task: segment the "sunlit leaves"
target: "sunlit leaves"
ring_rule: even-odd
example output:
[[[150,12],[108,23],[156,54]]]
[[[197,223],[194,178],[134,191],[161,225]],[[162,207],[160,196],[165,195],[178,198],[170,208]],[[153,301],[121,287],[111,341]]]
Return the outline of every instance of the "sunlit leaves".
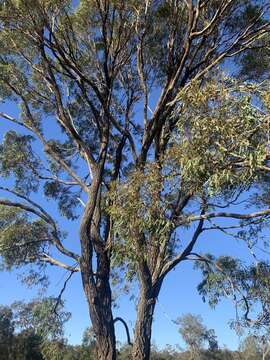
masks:
[[[220,76],[206,80],[204,85],[194,82],[185,88],[178,94],[176,111],[173,116],[178,119],[176,128],[167,149],[162,157],[157,161],[149,162],[144,169],[132,169],[125,182],[121,184],[115,183],[108,196],[107,208],[114,222],[115,248],[118,260],[126,256],[134,259],[134,254],[142,254],[138,251],[135,239],[141,239],[141,243],[148,250],[158,247],[165,241],[169,240],[173,233],[174,224],[172,215],[176,205],[178,191],[184,196],[191,193],[195,198],[211,197],[228,198],[234,196],[236,190],[248,189],[250,185],[259,179],[259,169],[267,162],[267,136],[266,131],[268,119],[268,113],[260,109],[267,108],[268,100],[267,90],[251,84],[239,84],[231,79]],[[184,215],[189,215],[187,209]]]
[[[170,155],[181,172],[182,181],[196,191],[203,191],[207,188],[210,193],[217,193],[227,188],[250,182],[256,177],[256,169],[266,161],[266,154],[267,140],[265,132],[267,121],[267,116],[261,114],[254,105],[256,101],[257,88],[250,85],[240,87],[226,78],[220,81],[210,80],[201,88],[197,83],[192,84],[184,90],[178,94],[179,107],[176,113],[179,117],[178,126],[178,132],[175,137],[175,141],[171,143]]]
[[[16,311],[16,318],[15,318],[17,326],[22,329],[26,329],[30,327],[34,329],[36,333],[44,339],[60,339],[63,335],[63,327],[64,323],[68,321],[70,317],[70,313],[64,311],[63,303],[64,302],[60,301],[57,308],[56,307],[58,301],[57,298],[49,297],[40,300],[36,299],[28,303],[18,302],[14,303],[13,307]]]
[[[64,311],[63,302],[58,303],[57,313],[55,307],[58,300],[52,297],[35,299],[28,303],[21,301],[15,302],[10,307],[0,308],[0,337],[3,341],[1,348],[1,355],[4,355],[6,350],[8,352],[7,357],[11,356],[15,359],[33,359],[37,360],[42,358],[43,360],[62,359],[62,353],[64,349],[63,330],[64,324],[70,319],[70,313]]]

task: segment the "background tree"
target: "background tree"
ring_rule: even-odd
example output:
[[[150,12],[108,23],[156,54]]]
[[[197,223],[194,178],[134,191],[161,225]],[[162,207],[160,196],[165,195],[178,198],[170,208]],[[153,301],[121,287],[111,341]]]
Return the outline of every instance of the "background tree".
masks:
[[[5,315],[7,311],[16,319],[10,332],[12,333],[12,344],[5,343],[5,347],[1,346],[1,356],[6,356],[6,359],[26,360],[30,359],[37,360],[53,360],[57,359],[66,360],[82,360],[95,359],[95,350],[92,345],[92,332],[87,329],[86,334],[87,334],[81,345],[69,345],[60,338],[48,341],[49,347],[44,352],[44,340],[30,324],[26,329],[24,325],[20,329],[18,320],[19,316],[16,315],[18,306],[14,308],[5,308]],[[199,359],[204,360],[208,359],[213,360],[244,360],[248,359],[256,360],[267,359],[266,342],[262,342],[263,338],[257,331],[256,335],[248,336],[243,342],[238,352],[234,352],[227,349],[206,350],[201,348],[199,354]],[[163,349],[159,349],[153,345],[151,356],[151,360],[186,360],[190,359],[190,351],[176,351],[173,347],[167,346]],[[117,357],[118,360],[129,360],[131,356],[131,346],[123,346],[118,350]],[[10,322],[6,321],[1,328],[7,333],[10,328]],[[32,309],[30,305],[24,304],[25,308]],[[205,327],[201,324],[205,331],[209,332]],[[193,316],[194,320],[198,317]],[[23,319],[26,318],[24,314]]]
[[[1,307],[0,317],[1,329],[1,359],[8,359],[25,360],[29,359],[38,360],[47,360],[62,359],[63,351],[65,342],[63,336],[63,327],[65,323],[69,318],[70,314],[64,311],[62,302],[58,303],[58,299],[50,298],[45,298],[41,300],[34,300],[30,303],[16,302],[10,307]],[[57,304],[57,312],[53,312]]]
[[[64,324],[70,319],[70,313],[64,311],[63,302],[57,298],[48,297],[41,300],[34,300],[28,303],[19,302],[13,303],[14,317],[18,328],[22,330],[20,336],[29,334],[33,336],[26,337],[26,341],[36,341],[40,340],[39,346],[39,350],[41,353],[44,360],[61,360],[65,349],[64,330]],[[35,350],[31,348],[32,344],[30,343],[26,349],[30,352]]]
[[[216,337],[213,329],[208,330],[203,323],[201,316],[198,315],[186,314],[176,320],[179,325],[179,332],[181,335],[187,346],[190,351],[192,359],[200,359],[202,350],[203,350],[205,343],[208,343],[209,349],[213,350],[218,348]]]
[[[15,335],[14,336],[13,344],[12,349],[10,352],[10,356],[17,360],[24,360],[28,359],[39,360],[44,360],[41,351],[42,338],[38,335],[37,335],[33,329],[26,329]]]
[[[236,317],[231,324],[234,329],[239,333],[248,331],[250,335],[244,339],[241,349],[241,356],[245,359],[254,359],[258,358],[267,359],[270,350],[269,343],[269,326],[270,322],[269,313],[269,263],[258,259],[255,254],[257,240],[253,244],[254,250],[250,244],[250,249],[256,260],[255,264],[249,265],[230,257],[220,257],[216,259],[210,255],[202,256],[197,265],[202,271],[203,279],[199,285],[198,289],[204,300],[208,299],[210,306],[216,306],[222,297],[230,298],[234,303],[236,311]],[[246,234],[242,229],[239,234]]]
[[[12,312],[10,308],[1,306],[0,309],[0,358],[1,360],[8,359],[8,360],[12,358],[11,355],[12,346],[14,329],[14,325],[13,316]]]
[[[95,353],[95,339],[94,335],[93,330],[92,328],[88,328],[84,331],[82,341],[81,357],[79,358],[82,360],[94,359]]]
[[[253,336],[249,336],[244,339],[242,344],[241,345],[241,354],[243,358],[243,359],[250,360],[261,358],[261,353],[259,345],[257,339]]]
[[[14,126],[6,134],[0,149],[1,175],[9,180],[0,190],[10,198],[1,197],[1,253],[4,267],[9,269],[30,264],[43,268],[47,263],[65,269],[70,273],[63,287],[75,272],[80,272],[92,324],[96,337],[97,359],[114,360],[116,356],[115,338],[110,281],[111,267],[127,266],[127,278],[137,277],[140,290],[133,354],[135,360],[149,359],[153,312],[164,278],[173,268],[190,255],[206,221],[217,217],[256,218],[268,215],[269,209],[250,214],[219,212],[219,208],[233,203],[237,192],[248,189],[258,169],[268,171],[265,134],[266,116],[252,106],[251,88],[226,90],[226,81],[212,82],[217,65],[251,51],[265,43],[269,30],[269,1],[237,0],[198,0],[134,1],[82,0],[75,6],[72,1],[28,0],[1,0],[0,5],[1,36],[0,73],[0,94],[3,101],[12,101],[18,106],[19,114],[1,113],[1,118]],[[71,220],[80,217],[77,246],[73,250],[66,233],[66,226],[51,215],[47,205],[35,192],[58,203],[59,213]],[[196,223],[196,228],[187,244],[178,236],[178,232]],[[143,103],[143,111],[138,114],[135,110]],[[158,98],[156,104],[151,97]]]

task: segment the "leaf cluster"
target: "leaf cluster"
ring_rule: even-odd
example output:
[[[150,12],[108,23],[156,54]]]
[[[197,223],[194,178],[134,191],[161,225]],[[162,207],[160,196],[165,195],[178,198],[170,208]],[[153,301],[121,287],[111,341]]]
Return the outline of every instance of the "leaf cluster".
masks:
[[[0,252],[2,261],[2,265],[5,269],[9,269],[13,266],[17,267],[30,262],[38,262],[38,260],[43,251],[48,248],[48,243],[50,242],[51,238],[50,230],[47,225],[43,220],[35,219],[31,219],[26,212],[18,209],[1,205],[0,208],[1,213],[0,230]]]

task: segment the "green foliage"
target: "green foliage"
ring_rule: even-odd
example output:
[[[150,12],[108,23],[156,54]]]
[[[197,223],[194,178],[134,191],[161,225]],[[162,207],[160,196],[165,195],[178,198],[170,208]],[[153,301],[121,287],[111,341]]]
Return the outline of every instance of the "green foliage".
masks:
[[[40,169],[40,161],[34,152],[31,145],[33,141],[33,137],[28,135],[19,135],[14,131],[10,131],[5,134],[3,142],[0,147],[0,171],[1,175],[5,178],[9,177],[13,175],[15,179],[15,188],[21,192],[27,194],[31,191],[38,191],[38,180],[36,175]]]
[[[162,283],[166,266],[182,246],[182,230],[192,229],[192,217],[216,207],[206,204],[208,200],[231,200],[237,191],[247,190],[253,184],[261,180],[260,174],[267,164],[268,158],[267,137],[265,133],[269,114],[269,93],[262,87],[246,83],[241,84],[213,72],[218,63],[246,49],[246,57],[239,56],[240,70],[247,69],[251,78],[258,74],[261,78],[269,72],[265,65],[251,73],[252,45],[263,45],[262,58],[266,60],[268,55],[266,29],[256,30],[268,22],[269,14],[261,12],[269,0],[200,1],[160,1],[114,0],[102,2],[91,0],[72,1],[68,0],[0,0],[0,90],[1,102],[10,101],[19,108],[19,116],[14,118],[2,113],[0,117],[33,134],[30,136],[10,131],[5,135],[0,150],[0,173],[16,191],[4,189],[21,203],[11,203],[2,198],[0,229],[0,254],[6,269],[31,263],[40,265],[42,261],[74,270],[67,265],[49,257],[52,248],[78,262],[85,282],[90,281],[89,273],[99,280],[87,283],[90,289],[89,293],[108,297],[108,301],[87,299],[90,307],[105,303],[110,313],[110,291],[98,291],[110,287],[111,264],[119,270],[127,269],[127,280],[134,278],[140,268],[144,284]],[[73,221],[78,215],[78,205],[87,197],[83,222],[80,230],[82,251],[77,255],[64,248],[57,223],[29,199],[32,192],[56,202],[60,214]],[[47,338],[42,350],[45,357],[58,356],[66,347],[57,335]],[[33,318],[48,317],[50,329],[56,320],[49,317],[48,308],[52,303],[40,308],[33,305]],[[224,277],[212,271],[207,274],[209,287],[223,283]],[[231,275],[237,265],[225,259]],[[144,103],[144,121],[136,110]],[[31,281],[40,280],[35,274],[30,274]],[[89,312],[102,315],[102,309]],[[157,104],[153,112],[148,105]],[[38,140],[38,145],[33,142],[32,135]],[[248,233],[238,233],[243,239]],[[160,92],[159,100],[152,99]],[[45,324],[42,328],[49,335]],[[32,214],[27,216],[25,210]]]
[[[44,193],[48,198],[52,198],[58,201],[58,207],[61,215],[66,217],[68,219],[74,220],[79,217],[77,216],[75,211],[78,205],[78,197],[80,196],[80,192],[75,193],[65,186],[56,181],[49,181],[51,182],[46,182],[44,186]]]
[[[7,269],[11,269],[12,266],[20,266],[32,262],[38,262],[39,256],[47,247],[47,242],[50,241],[50,231],[47,224],[43,221],[39,219],[35,220],[32,220],[25,211],[12,207],[8,207],[1,205],[0,208],[1,215],[0,226],[0,251],[2,263],[2,266]]]
[[[38,305],[36,301],[29,304],[17,304],[11,307],[0,307],[0,360],[91,360],[95,360],[95,354],[93,334],[91,329],[86,329],[81,345],[74,346],[68,345],[64,339],[58,336],[53,339],[44,338],[42,334],[38,329],[43,326],[48,315],[46,311],[39,309],[44,306],[47,307],[53,300],[47,299],[43,303]],[[263,351],[266,352],[267,348],[265,347],[263,337],[259,337],[257,332],[257,336],[250,336],[243,340],[239,353],[223,349],[215,349],[203,350],[202,348],[198,349],[197,355],[200,360],[237,360],[241,359],[256,360],[260,360]],[[202,323],[200,318],[192,315],[182,316],[185,330],[188,339],[194,338],[195,341],[207,341],[209,337],[209,332]],[[190,360],[195,354],[188,351],[177,351],[169,346],[160,350],[153,346],[151,356],[151,360]],[[117,360],[130,360],[131,352],[131,347],[127,345],[123,345],[119,350],[117,354]],[[63,326],[59,322],[58,326]]]
[[[260,180],[258,169],[263,168],[267,158],[267,137],[264,131],[268,124],[268,112],[263,113],[257,109],[254,103],[260,101],[262,107],[268,108],[268,92],[267,87],[260,87],[249,83],[242,85],[235,81],[218,74],[216,78],[207,79],[203,86],[197,82],[193,82],[178,93],[177,106],[172,120],[176,121],[176,128],[163,156],[156,161],[149,162],[143,169],[132,169],[126,179],[120,184],[113,184],[107,198],[106,208],[114,222],[114,234],[115,238],[114,257],[116,264],[121,264],[126,257],[132,262],[136,262],[136,258],[142,256],[142,248],[138,249],[138,239],[145,244],[144,255],[151,247],[160,246],[174,235],[173,230],[175,225],[171,216],[174,209],[179,189],[182,197],[192,194],[195,199],[204,198],[213,199],[217,197],[221,199],[229,199],[233,197],[236,191],[245,191],[256,181]],[[182,227],[189,226],[188,217],[192,214],[191,210],[182,215]],[[169,239],[168,256],[172,254],[175,248],[170,246]]]
[[[66,348],[63,339],[63,325],[69,319],[70,314],[64,311],[62,302],[58,305],[57,314],[54,310],[56,303],[56,299],[52,298],[45,298],[41,300],[34,300],[30,303],[16,302],[10,307],[0,307],[0,360],[30,360],[50,360],[63,359],[63,352]]]
[[[157,164],[150,164],[146,168],[144,172],[138,171],[132,172],[126,183],[112,189],[108,201],[112,204],[109,208],[109,212],[114,220],[114,229],[115,235],[119,242],[116,243],[115,259],[123,259],[128,256],[132,261],[132,257],[143,256],[140,248],[140,255],[136,246],[136,239],[145,236],[152,239],[153,244],[159,245],[166,240],[171,228],[171,223],[166,215],[167,203],[166,198],[161,199],[159,195],[163,191],[162,177]]]
[[[233,258],[228,256],[222,256],[218,258],[211,256],[206,256],[197,262],[197,267],[201,269],[202,273],[203,279],[198,286],[198,290],[204,300],[208,299],[210,305],[214,306],[224,297],[231,298],[236,307],[237,313],[237,317],[232,321],[232,325],[239,333],[244,327],[259,329],[262,327],[268,327],[270,323],[269,310],[269,296],[270,284],[269,280],[270,268],[269,262],[256,260],[256,263],[248,266]]]
[[[42,342],[42,339],[31,329],[26,329],[17,334],[15,334],[13,341],[13,345],[12,354],[16,360],[25,360],[29,359],[34,360],[44,360],[42,355],[40,351],[40,346]]]
[[[232,80],[227,78],[216,79],[212,78],[207,80],[202,88],[199,83],[193,83],[186,89],[180,92],[178,96],[178,109],[175,116],[179,116],[178,127],[178,132],[169,152],[171,160],[181,174],[182,186],[187,188],[192,192],[201,192],[206,190],[211,195],[243,185],[249,185],[257,175],[257,168],[266,161],[266,138],[265,129],[267,125],[267,115],[262,115],[253,104],[256,92],[262,100],[264,93],[257,87],[250,84],[240,86]]]
[[[92,328],[91,327],[87,327],[89,328],[86,328],[83,334],[81,347],[80,348],[80,352],[79,350],[80,355],[79,359],[82,360],[94,360],[95,358],[95,347],[96,345],[94,333]]]
[[[0,359],[3,360],[9,359],[11,360],[10,354],[12,345],[13,338],[14,326],[13,315],[11,309],[8,307],[1,306],[0,309]]]
[[[51,340],[55,341],[61,339],[63,336],[63,327],[65,323],[69,320],[71,314],[64,311],[63,306],[63,302],[57,299],[52,297],[48,297],[41,300],[34,300],[30,303],[16,302],[12,306],[16,314],[15,318],[17,326],[23,329],[31,328],[35,329],[35,333],[45,340]]]
[[[218,349],[218,346],[214,330],[212,329],[208,330],[205,325],[204,325],[200,316],[196,316],[191,314],[186,314],[176,320],[179,325],[179,331],[188,348],[191,352],[193,357],[200,359],[200,353],[202,350],[205,342],[207,342],[211,351]]]

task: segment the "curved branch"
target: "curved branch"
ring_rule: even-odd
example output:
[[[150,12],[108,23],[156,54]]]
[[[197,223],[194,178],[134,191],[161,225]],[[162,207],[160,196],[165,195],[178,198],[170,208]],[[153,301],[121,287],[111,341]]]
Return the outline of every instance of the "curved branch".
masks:
[[[33,206],[39,210],[48,220],[50,222],[54,223],[53,219],[51,217],[40,205],[33,201],[29,198],[22,194],[14,190],[12,190],[8,188],[0,186],[0,190],[2,190],[14,195],[26,201]]]
[[[69,275],[65,281],[63,286],[58,297],[57,298],[56,304],[55,305],[53,311],[56,315],[58,315],[57,311],[57,307],[58,307],[61,301],[62,297],[63,294],[66,288],[68,282],[71,278],[75,271],[74,269],[72,270],[70,270],[70,274]]]
[[[201,218],[199,222],[193,235],[191,240],[183,251],[172,259],[172,260],[166,263],[161,273],[161,278],[165,278],[163,277],[169,272],[177,265],[189,255],[193,249],[200,235],[203,231],[204,218]],[[204,210],[202,210],[201,216],[205,215],[204,214]]]
[[[128,326],[124,319],[120,317],[117,317],[113,320],[114,324],[118,321],[120,322],[124,325],[127,337],[127,341],[128,345],[132,346],[133,345],[131,341],[129,330]]]
[[[42,213],[32,207],[29,206],[21,203],[15,202],[5,199],[0,199],[0,205],[19,208],[24,211],[29,212],[39,217],[45,221],[45,222],[50,224],[50,222],[48,218]]]

